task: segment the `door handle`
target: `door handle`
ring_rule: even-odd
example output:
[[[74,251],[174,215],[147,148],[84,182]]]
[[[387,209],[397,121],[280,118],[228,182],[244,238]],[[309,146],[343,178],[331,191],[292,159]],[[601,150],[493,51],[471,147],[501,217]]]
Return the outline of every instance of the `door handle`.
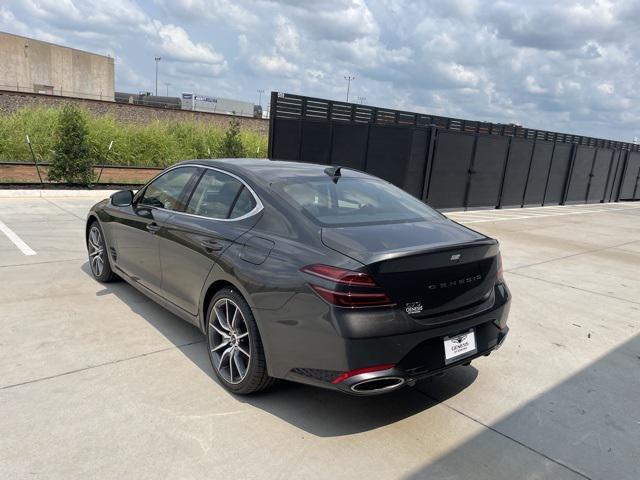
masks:
[[[157,233],[160,229],[161,227],[155,223],[151,223],[146,225],[146,229],[151,233],[153,234]]]
[[[208,251],[219,251],[223,249],[223,245],[220,243],[214,240],[204,240],[200,242],[203,247]]]

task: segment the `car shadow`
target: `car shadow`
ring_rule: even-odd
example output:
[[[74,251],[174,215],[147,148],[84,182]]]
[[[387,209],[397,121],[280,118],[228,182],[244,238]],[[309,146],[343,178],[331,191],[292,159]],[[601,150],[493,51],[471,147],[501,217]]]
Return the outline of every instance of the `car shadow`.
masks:
[[[453,368],[444,376],[420,381],[417,388],[405,388],[385,395],[366,397],[351,396],[338,392],[285,381],[278,382],[272,388],[254,395],[244,396],[227,393],[237,401],[261,409],[310,434],[321,437],[332,437],[357,434],[386,426],[420,413],[454,396],[471,385],[479,373],[473,366]],[[135,313],[146,321],[179,349],[197,367],[223,388],[214,373],[209,359],[204,335],[196,328],[155,303],[125,282],[102,284],[103,289],[97,292],[97,296],[114,295]],[[93,279],[88,262],[81,267],[82,271]],[[432,385],[437,385],[437,396],[433,391]]]

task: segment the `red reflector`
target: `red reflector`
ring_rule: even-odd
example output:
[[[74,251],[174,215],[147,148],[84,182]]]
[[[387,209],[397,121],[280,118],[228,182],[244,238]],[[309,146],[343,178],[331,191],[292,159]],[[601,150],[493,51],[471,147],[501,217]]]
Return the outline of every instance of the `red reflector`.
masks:
[[[320,264],[314,264],[302,268],[301,271],[328,280],[338,283],[356,286],[376,286],[374,279],[370,276],[368,274]]]
[[[339,383],[347,379],[360,374],[381,371],[390,369],[396,366],[394,364],[385,364],[381,365],[373,366],[353,370],[345,373],[341,375],[332,381],[333,385]]]

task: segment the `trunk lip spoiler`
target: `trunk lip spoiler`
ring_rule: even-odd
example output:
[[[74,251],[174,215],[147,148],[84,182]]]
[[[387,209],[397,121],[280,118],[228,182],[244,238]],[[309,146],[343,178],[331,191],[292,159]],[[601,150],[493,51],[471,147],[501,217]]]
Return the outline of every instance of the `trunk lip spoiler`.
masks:
[[[477,247],[490,247],[495,246],[497,251],[499,247],[499,242],[492,238],[487,238],[469,242],[443,244],[435,245],[430,247],[420,248],[405,249],[381,253],[373,256],[367,265],[371,267],[382,262],[400,259],[412,256],[440,253],[452,250],[462,250]]]

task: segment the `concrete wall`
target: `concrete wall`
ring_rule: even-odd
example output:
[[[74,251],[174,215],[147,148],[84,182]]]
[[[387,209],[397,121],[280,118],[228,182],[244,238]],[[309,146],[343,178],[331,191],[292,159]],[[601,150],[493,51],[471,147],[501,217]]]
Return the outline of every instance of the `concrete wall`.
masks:
[[[61,108],[68,103],[74,103],[85,109],[94,115],[109,115],[120,121],[144,124],[157,120],[182,121],[195,121],[215,125],[226,128],[232,116],[224,114],[216,114],[173,109],[168,109],[139,105],[124,104],[107,101],[62,97],[29,93],[19,93],[0,90],[0,115],[7,115],[26,107],[46,107]],[[268,132],[268,120],[248,117],[237,117],[242,128],[265,134]]]
[[[38,92],[66,96],[114,101],[114,58],[95,54],[6,33],[0,31],[0,89],[24,92]]]

